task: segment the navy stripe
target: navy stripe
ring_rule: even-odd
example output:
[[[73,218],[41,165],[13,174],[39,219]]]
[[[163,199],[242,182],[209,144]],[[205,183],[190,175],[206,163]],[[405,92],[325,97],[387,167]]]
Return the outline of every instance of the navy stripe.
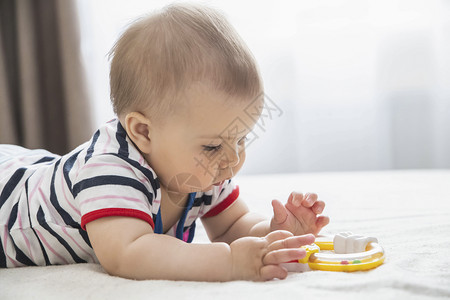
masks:
[[[17,261],[27,266],[37,266],[30,258],[26,256],[14,242],[14,241],[11,242],[13,243],[16,253],[16,257],[15,257]]]
[[[142,192],[147,198],[150,204],[152,203],[153,199],[153,194],[140,182],[134,179],[126,177],[113,175],[106,175],[104,176],[98,176],[86,179],[81,181],[74,185],[73,190],[73,197],[76,198],[79,193],[84,190],[92,187],[108,185],[114,185],[129,186],[134,188]]]
[[[211,205],[212,201],[212,195],[208,195],[204,194],[200,197],[195,199],[193,206],[194,207],[198,207],[202,205],[202,204],[207,205]]]
[[[0,250],[0,268],[5,268],[7,267],[6,262],[6,255],[3,249],[3,242],[1,236],[0,237],[0,245],[1,243]]]
[[[223,193],[225,189],[221,189],[220,193],[219,191],[219,196]],[[227,183],[230,184],[231,183],[231,179],[229,179]]]
[[[117,123],[117,128],[116,137],[117,141],[119,144],[120,145],[118,153],[120,156],[127,157],[129,156],[128,142],[126,140],[127,135],[126,131],[122,126],[119,120]]]
[[[59,214],[62,218],[65,223],[66,224],[73,228],[78,229],[78,231],[81,236],[85,242],[90,248],[91,246],[87,233],[82,229],[80,224],[74,220],[70,214],[62,208],[58,200],[55,188],[55,178],[58,167],[60,163],[60,161],[58,161],[55,165],[51,181],[50,190],[50,201]],[[63,171],[64,173],[64,168]],[[63,188],[65,187],[60,187]]]
[[[32,227],[33,232],[35,235],[39,243],[42,253],[43,254],[46,266],[47,266],[51,265],[50,260],[47,253],[46,252],[45,248],[37,234],[33,228]]]
[[[189,200],[188,205],[184,211],[182,217],[181,217],[177,227],[176,233],[176,237],[181,240],[183,240],[183,236],[184,232],[185,231],[184,226],[188,213],[192,208],[195,198],[196,193],[190,193],[189,196]]]
[[[69,213],[63,209],[58,201],[55,188],[55,178],[59,165],[61,161],[60,160],[55,164],[51,180],[50,189],[50,201],[59,214],[62,218],[65,223],[66,224],[74,228],[78,228],[81,229],[81,226],[75,221],[73,219]]]
[[[54,237],[55,237],[62,246],[68,251],[71,256],[73,261],[77,263],[86,263],[86,261],[79,257],[73,250],[68,243],[51,228],[46,222],[44,213],[42,209],[42,207],[40,207],[37,214],[37,218],[38,220],[40,225],[46,230]]]
[[[140,163],[127,157],[121,157],[120,155],[114,154],[110,154],[112,155],[120,158],[143,173],[149,180],[153,190],[155,193],[155,199],[158,195],[156,194],[160,187],[159,181],[154,177],[152,171],[149,169],[139,164]]]
[[[41,241],[37,235],[34,229],[33,230],[33,231],[37,238],[43,255],[44,257],[45,262],[46,266],[47,266],[51,265],[50,260],[47,253],[46,252],[45,248]]]
[[[70,157],[68,158],[64,164],[63,169],[64,178],[68,188],[72,193],[72,185],[69,174],[73,167],[76,161],[78,156],[81,152],[81,150],[80,150]]]
[[[80,229],[79,232],[80,235],[88,246],[91,248],[92,248],[92,246],[89,239],[87,231],[86,231],[82,229]]]
[[[10,216],[8,222],[8,231],[10,232],[12,228],[12,227],[17,219],[18,210],[18,206],[19,202],[17,202],[13,207],[10,213]]]
[[[25,171],[26,173],[26,168],[18,168],[14,173],[5,185],[0,196],[0,208],[3,206],[11,195],[13,191],[16,187],[24,175]]]
[[[37,265],[21,251],[19,247],[18,248],[11,236],[11,240],[16,252],[16,260],[25,265],[30,266],[35,266]],[[19,202],[17,202],[13,207],[11,211],[9,220],[8,221],[8,231],[10,232],[13,226],[17,219],[18,211],[18,206]]]
[[[190,226],[189,230],[189,234],[188,238],[187,243],[191,243],[192,242],[195,235],[195,233],[196,225],[195,220],[191,226]]]
[[[87,153],[85,157],[85,162],[86,162],[91,158],[94,151],[95,145],[100,135],[100,131],[98,130],[97,130],[94,135],[92,139],[92,141],[89,147],[88,148]]]
[[[163,226],[161,214],[161,208],[160,206],[157,215],[153,215],[154,225],[155,225],[154,229],[154,233],[159,234],[163,234]]]
[[[203,202],[203,197],[198,197],[200,198],[197,198],[194,200],[193,207],[197,207],[201,206],[201,205]]]
[[[52,157],[46,156],[33,163],[33,165],[34,165],[47,162],[50,162],[56,159],[56,157]]]
[[[33,224],[32,224],[29,206],[29,197],[28,178],[25,183],[25,190],[26,194],[27,204],[28,210],[27,208],[29,223],[29,225],[36,238],[39,243],[46,265],[50,265],[50,262],[48,256],[42,243],[34,228],[33,229]]]
[[[211,205],[212,203],[212,195],[203,195],[203,203],[206,205]],[[223,189],[222,190],[223,192]]]

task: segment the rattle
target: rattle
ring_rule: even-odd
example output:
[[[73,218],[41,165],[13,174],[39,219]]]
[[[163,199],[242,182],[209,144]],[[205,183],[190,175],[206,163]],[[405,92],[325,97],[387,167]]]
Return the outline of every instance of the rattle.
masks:
[[[368,237],[354,234],[350,232],[342,232],[335,235],[333,239],[326,236],[321,236],[317,237],[315,243],[300,247],[306,250],[306,257],[297,261],[282,264],[288,271],[301,272],[313,270],[334,271],[342,271],[347,272],[360,271],[372,269],[377,267],[383,263],[385,258],[383,248],[378,244],[378,240],[373,237]]]

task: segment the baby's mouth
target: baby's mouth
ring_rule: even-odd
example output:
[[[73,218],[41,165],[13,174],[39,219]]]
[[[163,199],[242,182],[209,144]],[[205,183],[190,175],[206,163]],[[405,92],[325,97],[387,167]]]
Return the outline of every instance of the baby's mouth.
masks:
[[[223,180],[219,182],[212,184],[215,186],[219,186],[223,184],[225,180]]]

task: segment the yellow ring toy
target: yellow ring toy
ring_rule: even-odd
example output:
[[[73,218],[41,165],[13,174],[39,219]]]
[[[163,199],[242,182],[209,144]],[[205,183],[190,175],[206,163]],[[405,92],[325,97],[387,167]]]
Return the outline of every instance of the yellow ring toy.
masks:
[[[306,256],[297,263],[293,263],[282,264],[290,271],[307,271],[311,270],[338,271],[348,272],[369,270],[377,267],[383,263],[385,258],[384,250],[378,243],[376,238],[352,234],[350,231],[337,234],[332,240],[330,237],[318,237],[314,244],[301,247],[306,250]]]

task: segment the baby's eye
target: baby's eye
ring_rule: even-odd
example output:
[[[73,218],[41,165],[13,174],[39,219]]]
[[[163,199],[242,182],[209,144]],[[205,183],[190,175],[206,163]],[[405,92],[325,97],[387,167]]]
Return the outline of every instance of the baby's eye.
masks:
[[[204,145],[202,146],[205,151],[211,152],[215,152],[219,151],[222,147],[222,145],[220,144],[218,145]]]

